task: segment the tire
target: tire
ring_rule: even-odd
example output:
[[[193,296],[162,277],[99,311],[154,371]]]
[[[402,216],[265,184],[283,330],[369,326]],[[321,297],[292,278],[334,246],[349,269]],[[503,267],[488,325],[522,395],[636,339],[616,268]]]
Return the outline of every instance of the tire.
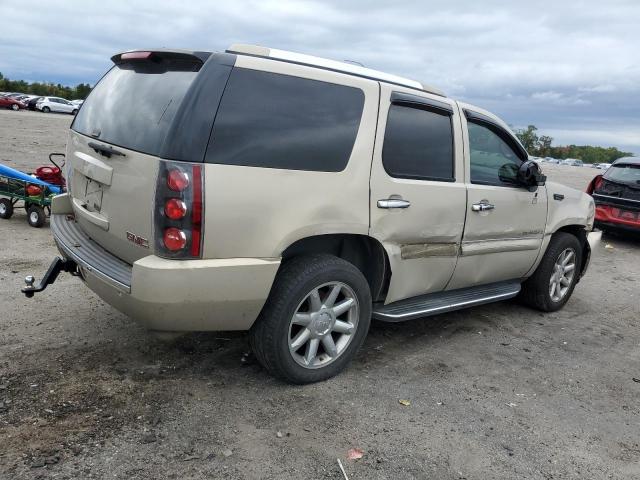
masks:
[[[12,104],[11,107],[12,110],[17,111],[18,111],[20,107],[16,104]]]
[[[75,108],[72,112],[72,116],[73,115],[75,116],[78,112],[77,108],[76,110]]]
[[[33,205],[28,208],[27,213],[27,218],[29,225],[36,228],[40,228],[44,225],[46,216],[45,213],[44,208],[38,205]]]
[[[520,298],[528,306],[546,312],[557,311],[564,306],[571,296],[579,278],[582,256],[582,247],[577,237],[571,234],[563,232],[557,232],[553,236],[541,262],[532,276],[523,283]],[[566,265],[565,269],[573,265],[573,270],[559,272],[563,254]],[[563,280],[554,282],[556,286],[552,293],[552,284],[554,278]],[[566,255],[570,257],[567,261]]]
[[[13,205],[10,199],[5,198],[1,198],[3,199],[0,199],[0,218],[5,219],[10,219],[13,214],[13,209],[14,211]]]
[[[45,113],[50,113],[51,110],[50,109],[48,106],[46,106],[42,108],[42,112]]]
[[[295,258],[283,264],[277,275],[267,301],[249,334],[250,342],[256,358],[269,373],[290,383],[301,384],[323,381],[341,372],[354,357],[364,340],[370,326],[372,305],[370,289],[364,276],[353,264],[332,255],[314,254]],[[330,300],[335,288],[338,293],[336,299]],[[341,308],[336,314],[331,305]],[[315,347],[317,355],[311,356]],[[301,342],[308,334],[308,340]]]

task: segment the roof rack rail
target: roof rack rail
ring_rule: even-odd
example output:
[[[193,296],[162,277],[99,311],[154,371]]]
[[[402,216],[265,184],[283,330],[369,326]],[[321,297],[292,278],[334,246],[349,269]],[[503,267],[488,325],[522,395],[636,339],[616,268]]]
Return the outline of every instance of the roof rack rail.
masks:
[[[417,81],[367,68],[351,63],[338,61],[282,50],[274,49],[266,47],[247,44],[232,44],[226,51],[227,53],[238,54],[260,57],[324,69],[385,82],[418,90],[444,97],[447,97],[441,90],[421,83]]]

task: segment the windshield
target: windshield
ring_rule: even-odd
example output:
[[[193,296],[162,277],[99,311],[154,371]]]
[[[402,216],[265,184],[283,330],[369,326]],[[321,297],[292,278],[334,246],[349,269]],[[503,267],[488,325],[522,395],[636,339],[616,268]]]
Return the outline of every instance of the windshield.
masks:
[[[604,175],[605,179],[617,182],[631,184],[640,185],[640,165],[624,164],[616,164],[609,168]]]
[[[193,67],[188,71],[181,68],[148,68],[136,66],[135,70],[130,64],[122,64],[113,67],[96,86],[84,103],[76,117],[72,127],[76,132],[96,138],[105,142],[152,155],[158,155],[169,127],[186,92],[197,74]]]

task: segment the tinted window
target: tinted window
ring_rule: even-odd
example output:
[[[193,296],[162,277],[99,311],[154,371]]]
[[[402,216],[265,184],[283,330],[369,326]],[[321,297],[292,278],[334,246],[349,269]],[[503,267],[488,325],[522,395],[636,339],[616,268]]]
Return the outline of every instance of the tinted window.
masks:
[[[468,121],[468,127],[471,165],[470,174],[472,183],[491,185],[517,186],[517,172],[522,162],[512,148],[498,135],[488,127]]]
[[[165,65],[161,68],[153,66],[132,68],[130,65],[124,64],[112,68],[91,92],[75,119],[72,128],[79,133],[95,137],[112,144],[153,155],[158,155],[172,120],[188,88],[197,74],[193,69],[186,71],[180,66]]]
[[[404,178],[440,180],[454,181],[453,158],[453,141],[451,119],[450,115],[437,113],[433,111],[398,105],[391,105],[388,115],[383,148],[383,166],[390,176]]]
[[[326,171],[342,171],[346,166],[356,138],[364,103],[364,93],[361,89],[296,77],[238,68],[234,68],[231,74],[218,111],[206,157],[206,162],[223,164],[301,170]]]

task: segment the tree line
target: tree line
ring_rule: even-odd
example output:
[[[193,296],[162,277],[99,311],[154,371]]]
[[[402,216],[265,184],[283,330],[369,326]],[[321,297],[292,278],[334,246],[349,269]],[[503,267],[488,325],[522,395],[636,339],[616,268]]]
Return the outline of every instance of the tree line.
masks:
[[[526,129],[516,129],[515,133],[518,138],[530,155],[541,157],[551,157],[559,159],[573,158],[582,160],[585,163],[611,163],[620,157],[633,156],[633,153],[621,151],[614,147],[604,147],[585,145],[552,146],[553,138],[549,136],[543,135],[538,136],[537,131],[537,127],[533,125],[529,125]]]
[[[50,96],[61,97],[69,100],[78,99],[85,99],[91,91],[91,87],[89,84],[81,83],[73,87],[50,83],[36,82],[29,82],[22,80],[11,80],[4,77],[0,72],[0,91],[5,92],[12,92],[29,94],[43,96]]]

